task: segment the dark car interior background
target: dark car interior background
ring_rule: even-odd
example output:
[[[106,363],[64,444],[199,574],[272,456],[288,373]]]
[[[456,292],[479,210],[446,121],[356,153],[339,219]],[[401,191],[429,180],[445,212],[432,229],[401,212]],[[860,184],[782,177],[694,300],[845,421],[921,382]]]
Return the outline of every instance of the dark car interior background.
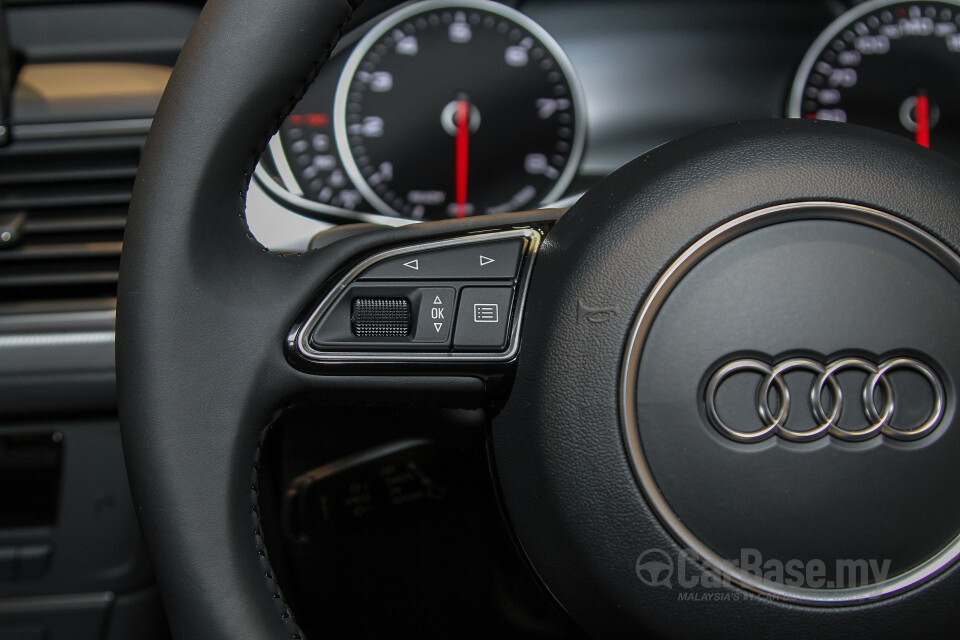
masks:
[[[427,221],[572,205],[582,193],[628,161],[672,139],[725,123],[788,117],[855,122],[883,129],[956,159],[959,155],[960,5],[924,2],[890,3],[893,19],[862,17],[865,32],[830,31],[830,24],[860,4],[846,0],[517,0],[485,15],[472,3],[441,2],[420,15],[390,0],[368,0],[359,6],[327,63],[270,142],[245,194],[250,233],[269,251],[296,254],[357,232],[357,222],[395,227]],[[126,218],[143,145],[172,68],[203,6],[201,0],[2,0],[6,42],[0,50],[0,507],[0,640],[113,640],[171,637],[130,492],[118,421],[114,342],[118,275]],[[260,454],[259,501],[263,539],[289,607],[308,637],[354,636],[579,638],[585,636],[531,570],[506,520],[491,469],[487,408],[363,407],[362,389],[320,406],[298,406],[278,416]],[[899,19],[931,17],[937,31],[906,52],[884,28]],[[440,310],[444,288],[429,289],[435,315],[422,325],[426,342],[460,328]],[[376,332],[397,318],[390,309],[356,307],[354,336],[364,321]],[[465,69],[479,77],[471,94],[456,91]],[[495,309],[477,305],[475,322],[496,322]],[[424,108],[443,125],[428,130],[417,117]],[[466,345],[486,349],[485,337],[457,333]],[[886,48],[900,56],[886,67],[872,66]],[[479,264],[507,263],[511,256],[487,252]],[[584,305],[582,313],[601,323],[607,310]],[[340,339],[333,327],[327,347]]]

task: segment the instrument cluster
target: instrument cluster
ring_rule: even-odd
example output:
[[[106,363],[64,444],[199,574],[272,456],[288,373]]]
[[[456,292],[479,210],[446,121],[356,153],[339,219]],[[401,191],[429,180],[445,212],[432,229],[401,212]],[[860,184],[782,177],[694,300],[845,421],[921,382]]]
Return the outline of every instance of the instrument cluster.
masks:
[[[929,2],[869,1],[846,8],[838,3],[796,0],[763,3],[709,2],[639,3],[528,1],[516,8],[488,0],[422,0],[403,4],[351,31],[274,137],[257,177],[273,197],[309,216],[333,222],[365,221],[397,224],[538,208],[575,195],[620,164],[673,137],[729,121],[777,117],[798,117],[850,122],[891,131],[944,154],[960,157],[960,137],[955,119],[960,103],[960,0]]]

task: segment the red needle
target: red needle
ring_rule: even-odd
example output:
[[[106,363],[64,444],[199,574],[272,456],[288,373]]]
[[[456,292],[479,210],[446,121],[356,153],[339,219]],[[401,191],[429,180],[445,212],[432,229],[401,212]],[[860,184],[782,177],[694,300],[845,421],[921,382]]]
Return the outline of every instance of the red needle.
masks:
[[[456,145],[456,217],[461,218],[467,216],[467,194],[468,176],[470,103],[464,99],[457,102],[456,121],[457,126]]]
[[[929,102],[928,96],[921,94],[916,97],[915,113],[916,127],[916,135],[915,137],[916,143],[928,148],[930,144]]]

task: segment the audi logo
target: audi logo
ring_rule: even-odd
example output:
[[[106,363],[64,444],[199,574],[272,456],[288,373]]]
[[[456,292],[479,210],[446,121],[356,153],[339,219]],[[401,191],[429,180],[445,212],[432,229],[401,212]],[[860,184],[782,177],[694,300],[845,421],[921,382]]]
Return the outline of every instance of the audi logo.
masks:
[[[772,366],[755,359],[738,359],[723,365],[710,378],[705,391],[705,400],[708,417],[718,431],[731,440],[746,443],[759,442],[775,435],[790,441],[803,442],[819,439],[829,434],[843,441],[863,441],[881,433],[893,439],[908,441],[922,438],[936,429],[945,414],[945,391],[941,379],[931,367],[916,359],[907,357],[895,357],[878,364],[855,356],[835,360],[825,365],[808,358],[787,359]],[[762,424],[760,430],[744,430],[730,425],[720,417],[717,406],[717,394],[721,386],[730,376],[743,372],[759,373],[762,377],[755,396],[756,408]],[[888,374],[897,369],[913,371],[926,379],[933,393],[933,406],[927,418],[920,424],[909,429],[895,428],[891,425],[897,404]],[[809,371],[815,376],[808,394],[809,406],[817,424],[808,430],[793,430],[786,426],[792,407],[790,391],[783,376],[790,371]],[[862,428],[843,427],[839,424],[843,406],[843,395],[837,376],[846,370],[858,370],[868,374],[862,386],[861,401],[866,423]],[[779,402],[771,407],[771,395],[778,395]]]

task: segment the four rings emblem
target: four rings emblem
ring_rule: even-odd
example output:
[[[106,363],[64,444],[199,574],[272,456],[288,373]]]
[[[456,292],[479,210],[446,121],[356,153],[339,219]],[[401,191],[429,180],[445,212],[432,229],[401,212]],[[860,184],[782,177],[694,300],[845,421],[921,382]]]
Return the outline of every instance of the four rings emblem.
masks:
[[[755,359],[737,359],[720,367],[709,380],[704,394],[708,417],[721,434],[737,442],[759,442],[775,435],[791,441],[799,442],[816,440],[829,434],[841,440],[858,441],[869,439],[881,433],[896,440],[914,440],[924,437],[937,428],[945,413],[945,390],[941,379],[931,367],[914,358],[896,357],[877,364],[862,358],[848,357],[835,360],[825,365],[808,358],[787,359],[772,366]],[[763,426],[758,430],[743,430],[730,425],[720,417],[717,406],[718,390],[726,379],[736,373],[751,372],[762,375],[755,398],[757,412]],[[932,407],[927,417],[921,424],[907,428],[895,428],[891,425],[897,404],[888,374],[897,369],[910,370],[920,375],[928,382],[933,394]],[[802,430],[789,429],[786,425],[792,406],[792,397],[783,376],[789,371],[808,371],[815,376],[808,395],[810,409],[816,422],[811,428]],[[843,395],[837,376],[846,370],[858,370],[867,373],[860,396],[866,422],[864,426],[841,427],[840,422],[843,405]],[[779,402],[771,406],[771,395],[778,395]]]

